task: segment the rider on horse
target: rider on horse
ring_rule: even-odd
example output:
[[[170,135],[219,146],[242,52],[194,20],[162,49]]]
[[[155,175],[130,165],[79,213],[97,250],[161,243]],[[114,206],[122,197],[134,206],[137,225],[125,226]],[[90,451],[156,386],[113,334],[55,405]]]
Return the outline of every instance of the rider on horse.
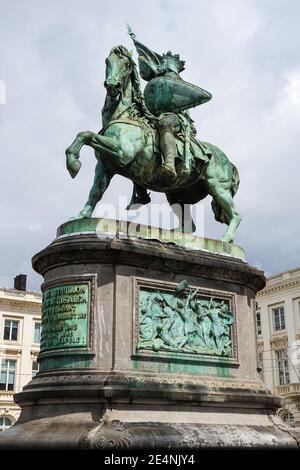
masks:
[[[210,93],[183,80],[179,75],[184,69],[184,61],[180,60],[179,54],[173,55],[170,51],[165,54],[161,55],[151,50],[146,46],[139,42],[130,27],[128,27],[129,34],[133,40],[139,56],[138,59],[140,74],[142,78],[148,82],[144,92],[145,103],[150,112],[158,117],[157,124],[157,129],[159,133],[160,150],[163,156],[162,173],[170,182],[176,178],[175,159],[177,155],[176,138],[174,136],[180,132],[182,125],[190,127],[189,128],[195,136],[196,131],[186,110],[208,101],[213,97]]]
[[[192,233],[196,228],[192,218],[190,206],[202,200],[208,195],[212,196],[212,206],[216,220],[229,225],[221,241],[232,243],[241,218],[233,200],[239,185],[239,175],[237,169],[221,149],[214,145],[194,138],[191,122],[184,114],[187,109],[200,104],[211,98],[210,94],[182,80],[179,75],[183,68],[183,64],[178,56],[169,53],[159,56],[134,39],[138,51],[141,74],[148,82],[143,96],[136,67],[130,52],[123,46],[113,48],[106,60],[105,85],[107,92],[105,103],[102,113],[103,127],[100,132],[84,131],[78,133],[74,141],[66,150],[67,169],[72,177],[76,176],[81,167],[80,150],[85,145],[93,147],[97,161],[94,181],[89,193],[88,199],[76,218],[90,218],[97,204],[101,199],[114,175],[119,174],[134,181],[134,190],[129,209],[136,204],[146,204],[151,201],[146,188],[165,193],[167,200],[180,221],[180,229],[185,233]],[[164,158],[164,167],[170,169],[171,178],[162,175],[160,159],[162,153]],[[180,133],[175,135],[177,117],[180,123]],[[160,127],[161,145],[157,140],[158,134],[155,130]],[[172,179],[172,169],[176,170],[177,176]]]

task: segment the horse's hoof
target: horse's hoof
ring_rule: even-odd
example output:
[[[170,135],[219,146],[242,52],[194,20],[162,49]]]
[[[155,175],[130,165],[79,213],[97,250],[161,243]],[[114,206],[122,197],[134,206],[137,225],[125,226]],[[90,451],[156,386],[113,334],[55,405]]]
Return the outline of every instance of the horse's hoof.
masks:
[[[191,224],[193,225],[188,224],[187,226],[181,226],[174,228],[170,229],[170,232],[175,233],[179,233],[183,235],[191,235],[196,231],[196,227],[194,223]]]
[[[91,211],[83,211],[79,212],[76,216],[71,217],[69,220],[78,220],[86,218],[91,218],[92,214]]]
[[[85,217],[78,214],[79,215],[72,216],[74,217],[69,218],[69,221],[79,220],[85,218]]]
[[[136,199],[131,200],[130,204],[126,207],[126,210],[136,210],[140,208],[142,206],[147,204],[152,201],[151,200],[149,193],[145,193],[147,194],[140,197],[134,198]]]
[[[132,210],[138,210],[141,206],[142,208],[142,205],[144,204],[140,203],[136,202],[138,203],[133,203],[128,205],[126,208],[127,211]]]
[[[74,154],[68,154],[67,157],[67,168],[71,177],[74,179],[78,173],[81,167],[81,162],[77,159],[76,158]]]
[[[224,236],[220,239],[221,242],[230,243],[232,244],[234,241],[232,237],[228,237]]]
[[[180,227],[174,227],[169,230],[169,231],[174,234],[178,233],[182,233],[182,234],[184,233],[182,228]]]

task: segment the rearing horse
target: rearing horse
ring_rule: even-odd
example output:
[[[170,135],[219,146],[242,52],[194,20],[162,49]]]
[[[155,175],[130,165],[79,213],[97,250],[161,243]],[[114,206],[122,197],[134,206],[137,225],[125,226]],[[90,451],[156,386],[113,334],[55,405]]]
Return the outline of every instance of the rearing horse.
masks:
[[[141,190],[145,193],[147,189],[165,193],[168,201],[177,216],[182,208],[188,209],[184,215],[186,232],[193,232],[196,228],[191,216],[190,205],[199,202],[209,194],[213,197],[212,206],[216,220],[227,224],[228,228],[221,240],[232,244],[241,217],[232,200],[239,186],[239,177],[237,169],[220,149],[211,144],[203,143],[209,151],[206,160],[194,159],[193,164],[186,168],[180,154],[176,160],[177,179],[169,183],[163,179],[160,172],[161,164],[161,156],[158,149],[155,126],[149,112],[145,106],[136,65],[127,49],[122,46],[114,47],[106,60],[106,74],[105,85],[107,92],[105,103],[102,112],[103,128],[98,134],[90,131],[80,132],[66,151],[67,168],[73,179],[82,165],[79,159],[81,147],[85,145],[94,148],[97,161],[94,181],[87,202],[75,218],[90,218],[97,204],[101,199],[109,184],[112,177],[117,173],[134,181],[135,193]],[[150,198],[145,198],[144,203],[150,202]]]

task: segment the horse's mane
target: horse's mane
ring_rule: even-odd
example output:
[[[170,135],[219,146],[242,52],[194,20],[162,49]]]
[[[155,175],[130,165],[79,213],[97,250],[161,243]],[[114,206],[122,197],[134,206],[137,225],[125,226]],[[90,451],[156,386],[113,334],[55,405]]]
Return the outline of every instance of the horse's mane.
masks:
[[[144,102],[144,98],[143,93],[141,89],[140,79],[136,64],[132,57],[132,53],[125,47],[121,45],[122,46],[115,46],[111,51],[111,53],[114,53],[119,56],[124,56],[128,59],[130,63],[132,68],[131,75],[131,79],[133,94],[133,103],[135,103],[139,112],[140,112],[142,116],[147,116],[148,118],[152,117]]]

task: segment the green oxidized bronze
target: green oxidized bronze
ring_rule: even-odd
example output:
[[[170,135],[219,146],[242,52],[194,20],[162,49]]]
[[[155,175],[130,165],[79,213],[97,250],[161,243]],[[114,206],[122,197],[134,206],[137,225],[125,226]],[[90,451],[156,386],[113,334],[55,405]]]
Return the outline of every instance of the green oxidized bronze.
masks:
[[[145,103],[148,109],[155,115],[159,116],[164,113],[179,113],[186,110],[209,101],[212,97],[210,93],[196,86],[185,81],[180,77],[180,73],[184,70],[184,61],[181,60],[178,54],[174,54],[170,51],[165,54],[161,55],[151,50],[146,46],[139,42],[130,27],[127,28],[139,55],[138,59],[140,74],[143,79],[149,82],[146,86],[144,92]]]
[[[70,284],[68,285],[63,285],[46,289],[43,293],[43,318],[42,325],[41,348],[42,352],[51,350],[78,347],[87,347],[88,317],[89,295],[88,284]]]
[[[137,49],[140,73],[141,77],[148,81],[144,96],[141,90],[139,74],[131,53],[123,46],[114,47],[106,60],[105,85],[107,92],[104,106],[102,110],[102,128],[99,133],[87,131],[80,132],[66,151],[67,168],[73,179],[77,174],[81,166],[79,158],[81,148],[85,145],[94,148],[97,161],[94,181],[87,202],[75,218],[90,218],[97,204],[101,199],[109,184],[112,177],[116,174],[122,175],[132,180],[134,184],[132,198],[128,209],[136,208],[138,204],[146,204],[151,201],[147,189],[165,193],[168,201],[183,223],[181,229],[191,234],[196,228],[190,212],[190,205],[198,202],[208,195],[212,196],[212,206],[216,220],[227,224],[228,228],[221,240],[232,243],[241,218],[232,200],[239,187],[239,177],[237,169],[229,160],[222,150],[211,144],[196,139],[196,130],[187,110],[211,99],[210,93],[183,80],[180,75],[184,65],[179,56],[169,52],[161,55],[152,51],[137,40],[130,28],[129,32]]]
[[[177,285],[175,293],[168,292],[170,291],[141,289],[139,297],[139,335],[137,350],[151,350],[158,351],[162,350],[179,353],[201,354],[225,356],[233,356],[231,326],[234,322],[234,316],[230,309],[228,300],[200,295],[199,290],[190,288],[186,280]]]

